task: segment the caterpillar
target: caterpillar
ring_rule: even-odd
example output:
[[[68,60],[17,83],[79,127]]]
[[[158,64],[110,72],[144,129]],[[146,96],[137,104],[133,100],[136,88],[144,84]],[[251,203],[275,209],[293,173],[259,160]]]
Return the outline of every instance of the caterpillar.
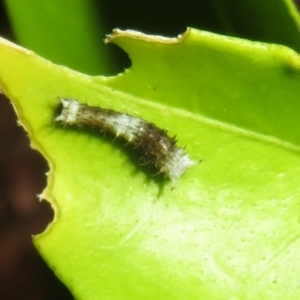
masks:
[[[197,163],[191,159],[184,149],[177,146],[177,141],[176,136],[170,137],[165,130],[158,127],[152,123],[136,117],[123,113],[117,112],[111,109],[106,109],[99,107],[83,104],[74,99],[59,98],[62,108],[60,113],[54,120],[65,124],[97,128],[105,131],[109,131],[117,137],[121,137],[138,149],[142,155],[144,160],[154,165],[158,172],[163,174],[171,180],[173,189],[178,178],[190,167]]]

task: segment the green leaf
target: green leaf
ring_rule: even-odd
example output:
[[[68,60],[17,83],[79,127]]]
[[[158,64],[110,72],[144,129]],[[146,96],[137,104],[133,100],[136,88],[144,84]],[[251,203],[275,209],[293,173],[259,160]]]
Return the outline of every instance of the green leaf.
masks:
[[[261,41],[286,45],[300,52],[300,19],[298,10],[293,0],[267,0],[263,1],[257,0],[248,0],[244,1],[234,0],[224,0],[222,1],[213,1],[209,3],[218,21],[220,28],[219,33],[235,36],[242,37],[253,40]]]
[[[21,1],[15,0],[5,1],[13,28],[17,39],[20,44],[57,63],[71,67],[77,70],[91,74],[107,73],[111,74],[117,70],[110,49],[103,47],[103,38],[106,33],[105,28],[101,24],[101,15],[97,11],[94,3],[90,1],[80,0],[53,0],[48,2],[36,0]]]
[[[178,0],[172,2],[172,8],[168,1],[152,2],[147,4],[147,11],[143,1],[117,1],[53,0],[48,2],[36,0],[6,0],[5,2],[13,29],[18,42],[25,47],[52,61],[89,74],[114,74],[123,69],[124,62],[118,66],[122,57],[120,52],[112,52],[115,48],[104,47],[102,40],[104,36],[117,26],[128,28],[137,28],[154,33],[174,35],[185,30],[187,24],[194,24],[194,26],[221,34],[235,36],[265,42],[283,44],[300,52],[300,17],[293,0],[251,0],[193,1],[186,3]],[[166,22],[166,11],[168,11],[168,17]]]
[[[110,39],[127,51],[132,60],[132,67],[123,74],[113,77],[90,77],[50,63],[32,53],[2,40],[0,47],[0,85],[4,93],[13,101],[21,122],[28,132],[34,147],[44,154],[50,165],[49,186],[42,196],[51,202],[56,212],[55,222],[41,235],[35,238],[35,243],[43,257],[78,299],[299,299],[300,293],[298,271],[300,267],[299,214],[299,158],[300,66],[299,55],[286,47],[249,42],[191,29],[177,39],[146,36],[138,33],[117,31]],[[204,161],[191,168],[179,179],[175,189],[171,191],[171,183],[152,176],[126,146],[100,133],[55,125],[53,120],[57,113],[58,97],[77,98],[80,102],[112,108],[150,121],[178,136],[179,146],[185,146],[192,159]]]

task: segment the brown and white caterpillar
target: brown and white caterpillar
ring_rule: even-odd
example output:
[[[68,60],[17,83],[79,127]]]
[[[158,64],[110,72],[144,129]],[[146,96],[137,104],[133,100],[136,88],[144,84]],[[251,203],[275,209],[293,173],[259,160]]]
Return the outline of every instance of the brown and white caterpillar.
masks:
[[[197,163],[191,159],[184,149],[177,146],[177,141],[176,137],[170,137],[165,130],[158,128],[155,124],[133,116],[123,113],[117,112],[111,109],[105,109],[80,103],[74,99],[59,98],[62,105],[62,109],[60,115],[55,118],[56,121],[66,124],[83,126],[95,128],[110,132],[117,137],[123,137],[129,143],[140,150],[143,157],[146,161],[154,165],[160,173],[162,173],[171,180],[173,188],[176,181],[188,168]]]

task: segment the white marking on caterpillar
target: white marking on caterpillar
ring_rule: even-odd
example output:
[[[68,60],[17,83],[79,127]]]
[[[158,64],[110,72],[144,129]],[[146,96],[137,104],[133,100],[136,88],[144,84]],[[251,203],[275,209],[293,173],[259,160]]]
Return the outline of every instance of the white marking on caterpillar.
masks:
[[[67,114],[63,114],[59,116],[54,120],[56,121],[60,121],[71,124],[76,123],[76,119],[80,105],[78,101],[70,101],[67,99],[60,98],[62,104],[64,109],[67,111]]]
[[[138,118],[122,113],[117,112],[113,110],[90,106],[80,103],[76,100],[70,99],[59,98],[62,105],[62,110],[60,115],[54,121],[59,121],[65,124],[76,125],[82,125],[109,131],[117,136],[123,137],[128,143],[132,144],[142,152],[143,158],[156,167],[160,173],[164,173],[172,182],[172,187],[174,187],[177,179],[190,167],[197,162],[192,160],[183,148],[178,147],[176,137],[170,137],[165,130],[159,128],[154,124]]]

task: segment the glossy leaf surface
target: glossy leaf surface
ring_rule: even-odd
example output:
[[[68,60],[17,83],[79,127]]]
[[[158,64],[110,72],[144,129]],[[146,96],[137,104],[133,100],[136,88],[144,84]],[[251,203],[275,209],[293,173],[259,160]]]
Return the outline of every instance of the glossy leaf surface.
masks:
[[[123,74],[115,77],[90,77],[50,63],[31,53],[4,41],[0,44],[0,85],[3,92],[13,101],[21,122],[31,138],[33,146],[43,153],[50,163],[49,185],[43,196],[52,202],[56,212],[56,222],[43,234],[35,238],[35,244],[48,263],[79,299],[299,299],[299,213],[300,199],[299,182],[300,158],[299,154],[300,70],[299,55],[287,48],[220,36],[197,30],[189,30],[177,39],[147,36],[134,32],[116,32],[110,39],[127,51],[132,60],[132,67]],[[97,132],[55,125],[53,121],[58,109],[58,96],[77,99],[82,102],[109,108],[141,117],[177,135],[180,146],[185,146],[192,159],[204,161],[191,168],[179,179],[175,189],[171,190],[171,183],[153,175],[152,171],[139,164],[139,155],[123,142]]]

